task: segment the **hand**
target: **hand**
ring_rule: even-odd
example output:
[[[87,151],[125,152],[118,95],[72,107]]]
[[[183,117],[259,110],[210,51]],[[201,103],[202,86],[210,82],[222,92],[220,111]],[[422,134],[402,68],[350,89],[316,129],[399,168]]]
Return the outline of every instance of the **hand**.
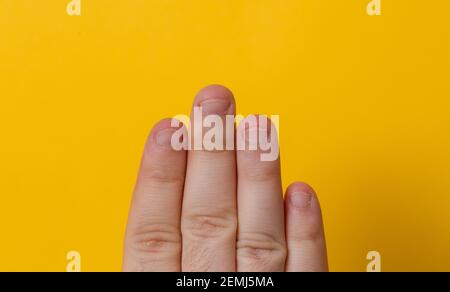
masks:
[[[238,150],[210,151],[204,150],[176,151],[173,147],[172,137],[179,129],[171,127],[171,120],[163,120],[154,127],[147,141],[129,216],[125,242],[123,267],[124,271],[243,272],[298,271],[328,271],[322,216],[318,199],[313,189],[305,183],[294,183],[289,186],[283,200],[279,158],[274,161],[261,161],[262,150]],[[202,106],[204,116],[216,114],[225,120],[225,115],[235,115],[235,103],[232,93],[226,88],[219,86],[209,86],[198,93],[193,106]],[[250,137],[251,130],[261,131],[261,118],[257,125],[243,123],[236,131],[236,137]],[[277,141],[275,127],[268,122],[270,141]],[[234,138],[234,124],[231,135],[224,134],[224,144]]]

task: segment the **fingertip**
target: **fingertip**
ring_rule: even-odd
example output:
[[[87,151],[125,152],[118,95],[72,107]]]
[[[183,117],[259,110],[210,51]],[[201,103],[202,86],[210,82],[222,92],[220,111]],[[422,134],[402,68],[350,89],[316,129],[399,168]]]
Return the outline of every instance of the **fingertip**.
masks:
[[[238,123],[236,134],[237,136],[237,150],[243,160],[248,160],[252,161],[257,160],[263,162],[279,162],[280,148],[278,134],[276,124],[268,116],[254,114],[246,117]]]
[[[176,119],[170,118],[165,118],[156,123],[152,129],[147,139],[147,143],[146,147],[148,151],[154,148],[163,148],[168,149],[177,150],[177,145],[173,145],[174,141],[182,144],[186,138],[185,128],[182,122]],[[175,133],[180,133],[177,136],[178,140],[173,140]]]
[[[251,114],[240,120],[238,125],[237,126],[238,131],[244,131],[253,128],[257,129],[266,130],[270,135],[273,131],[273,134],[277,136],[278,132],[274,122],[267,116],[258,114]]]
[[[285,197],[286,215],[287,221],[290,226],[298,226],[289,232],[296,234],[314,234],[322,229],[322,214],[319,201],[316,193],[312,187],[308,184],[303,182],[297,182],[290,185],[287,190]]]
[[[194,101],[194,107],[203,107],[208,114],[234,114],[236,106],[235,101],[234,95],[231,90],[224,86],[220,85],[214,84],[205,87],[198,92]]]
[[[228,88],[222,85],[217,84],[213,84],[204,87],[198,92],[195,99],[196,103],[194,104],[198,104],[203,101],[207,99],[211,99],[212,98],[217,99],[234,100],[234,95],[232,91]]]
[[[321,217],[321,210],[320,205],[317,194],[312,186],[304,182],[295,182],[290,185],[286,190],[285,195],[286,209],[290,212],[299,212],[305,215],[316,217]],[[317,215],[313,216],[314,213],[317,213]]]
[[[286,192],[286,195],[290,195],[296,192],[300,192],[312,194],[312,195],[316,196],[316,193],[312,186],[304,182],[293,182],[288,188]]]

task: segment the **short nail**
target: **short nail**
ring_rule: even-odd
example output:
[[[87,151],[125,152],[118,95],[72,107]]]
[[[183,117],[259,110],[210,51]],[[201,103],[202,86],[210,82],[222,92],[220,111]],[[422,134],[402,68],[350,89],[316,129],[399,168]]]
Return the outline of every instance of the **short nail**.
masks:
[[[229,100],[219,99],[213,99],[209,100],[206,100],[200,103],[200,105],[202,109],[203,114],[208,115],[214,115],[212,114],[218,115],[222,115],[227,114],[231,105],[231,104]]]
[[[171,142],[174,131],[173,129],[165,129],[159,131],[156,136],[156,143],[160,146],[169,147],[172,145]]]
[[[292,205],[296,208],[302,209],[306,209],[310,207],[313,195],[309,193],[305,192],[295,192],[297,193],[293,193],[290,197],[290,201]]]

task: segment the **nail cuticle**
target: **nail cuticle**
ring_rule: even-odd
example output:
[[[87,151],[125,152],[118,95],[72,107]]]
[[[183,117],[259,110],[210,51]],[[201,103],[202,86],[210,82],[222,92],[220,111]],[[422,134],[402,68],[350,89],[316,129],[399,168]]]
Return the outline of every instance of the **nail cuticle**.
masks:
[[[199,105],[202,109],[202,113],[208,115],[213,115],[211,114],[219,115],[223,115],[228,114],[230,109],[231,105],[230,101],[221,99],[209,99],[211,100],[206,100],[199,103]]]

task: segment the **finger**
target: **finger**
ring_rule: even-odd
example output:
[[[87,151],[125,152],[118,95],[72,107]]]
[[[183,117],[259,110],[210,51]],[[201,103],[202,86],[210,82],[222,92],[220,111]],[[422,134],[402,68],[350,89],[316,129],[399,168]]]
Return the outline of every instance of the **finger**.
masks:
[[[238,147],[237,155],[238,175],[238,213],[239,223],[237,245],[237,270],[248,272],[285,271],[286,250],[284,216],[278,142],[276,130],[272,123],[266,118],[262,116],[248,116],[239,126],[237,131]],[[270,152],[270,155],[265,152]]]
[[[226,88],[219,86],[211,86],[201,90],[194,101],[194,109],[191,119],[191,131],[194,140],[192,144],[197,150],[189,151],[182,214],[182,232],[183,238],[182,271],[235,271],[235,246],[237,222],[236,215],[236,174],[235,151],[223,151],[218,147],[211,147],[210,143],[199,143],[203,137],[206,141],[214,127],[202,127],[202,119],[197,117],[201,112],[205,123],[211,118],[216,117],[216,122],[225,124],[225,115],[235,115],[235,105],[232,93]],[[224,125],[223,131],[216,136],[216,140],[223,146],[228,142],[234,142],[234,118],[231,125]],[[228,132],[232,134],[225,135],[220,139],[220,135]],[[197,106],[202,106],[201,111],[195,108]]]
[[[288,256],[286,268],[287,272],[321,272],[328,271],[327,256],[322,217],[318,199],[313,189],[305,183],[295,183],[290,186],[286,193],[286,228],[288,247]]]
[[[186,164],[186,150],[176,151],[172,148],[171,139],[175,132],[186,131],[183,127],[178,129],[171,127],[171,120],[167,119],[162,121],[153,128],[146,145],[131,207],[125,240],[125,248],[123,270],[128,271],[181,271],[181,235],[180,228],[181,206]]]

